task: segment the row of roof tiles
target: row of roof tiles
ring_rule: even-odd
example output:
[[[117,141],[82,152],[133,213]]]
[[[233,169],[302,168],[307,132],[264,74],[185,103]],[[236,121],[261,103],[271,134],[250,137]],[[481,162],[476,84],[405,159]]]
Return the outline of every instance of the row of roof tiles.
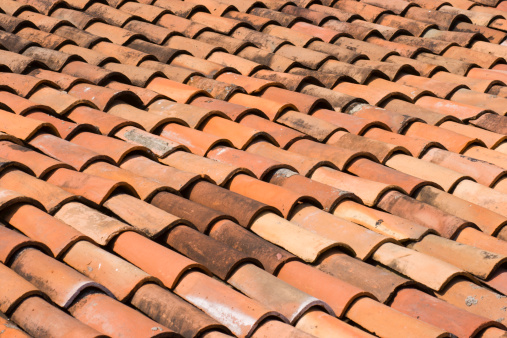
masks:
[[[406,336],[408,330],[418,336],[470,335],[498,336],[504,333],[505,285],[507,161],[504,79],[503,8],[495,3],[413,1],[315,2],[182,2],[178,1],[89,3],[76,1],[2,1],[2,62],[0,112],[3,202],[2,270],[6,281],[1,310],[30,334],[111,336],[204,335],[305,336],[365,335]]]

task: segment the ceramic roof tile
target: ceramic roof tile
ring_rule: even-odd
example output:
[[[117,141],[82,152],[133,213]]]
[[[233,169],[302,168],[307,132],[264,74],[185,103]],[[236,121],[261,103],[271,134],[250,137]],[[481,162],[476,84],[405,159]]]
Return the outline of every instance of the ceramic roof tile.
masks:
[[[1,75],[2,123],[0,143],[3,222],[2,256],[9,266],[24,252],[36,257],[23,265],[23,277],[46,275],[37,262],[45,261],[72,281],[68,264],[103,285],[76,290],[47,287],[59,281],[51,276],[34,297],[16,296],[6,315],[28,334],[78,331],[86,335],[170,336],[281,335],[405,335],[408,331],[422,334],[500,335],[502,317],[505,271],[497,268],[506,253],[507,216],[502,208],[505,203],[507,159],[505,105],[505,6],[489,0],[335,1],[207,1],[143,0],[138,2],[70,0],[63,1],[1,0]],[[170,244],[200,264],[168,248],[167,235],[186,232]],[[422,293],[411,286],[437,293]]]

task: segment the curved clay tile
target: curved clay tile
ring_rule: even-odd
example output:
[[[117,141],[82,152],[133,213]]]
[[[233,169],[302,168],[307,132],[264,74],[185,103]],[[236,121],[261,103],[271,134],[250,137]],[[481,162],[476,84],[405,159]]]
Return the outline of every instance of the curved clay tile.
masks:
[[[3,218],[11,225],[34,239],[46,244],[57,259],[61,258],[65,254],[67,250],[77,242],[83,240],[92,240],[87,237],[78,231],[41,210],[29,204],[21,204],[9,209]]]
[[[110,253],[87,241],[82,241],[75,244],[67,253],[63,259],[64,262],[93,280],[107,287],[120,302],[132,296],[139,287],[149,282],[156,283],[161,283],[155,278],[150,276],[146,273],[128,262]]]
[[[302,90],[304,85],[310,85],[323,86],[325,85],[315,78],[311,76],[307,76],[287,73],[284,73],[266,70],[260,70],[253,75],[254,78],[258,78],[266,80],[272,82],[279,83],[286,88],[292,91],[297,91]]]
[[[3,174],[0,180],[0,186],[4,189],[9,189],[25,195],[32,198],[36,198],[38,202],[42,204],[47,212],[52,214],[68,202],[78,199],[73,194],[63,190],[52,184],[50,184],[18,170],[12,170]]]
[[[193,76],[186,84],[193,87],[199,88],[207,92],[216,99],[221,100],[227,101],[229,98],[231,96],[238,92],[246,92],[240,87],[232,84],[203,77],[199,76]]]
[[[371,293],[377,297],[380,301],[384,303],[391,299],[391,297],[395,295],[397,290],[414,284],[414,282],[390,271],[374,266],[365,263],[360,260],[351,257],[343,253],[337,253],[325,256],[317,266],[317,268],[343,281],[356,286]]]
[[[255,259],[220,242],[197,231],[186,226],[180,226],[173,229],[168,235],[166,240],[167,244],[193,260],[204,265],[222,280],[228,279],[235,274],[238,268],[244,264],[248,265],[252,264],[261,266],[261,263]]]
[[[69,312],[77,319],[81,322],[105,334],[109,335],[117,333],[128,336],[143,336],[166,337],[177,337],[177,334],[130,307],[121,303],[113,298],[101,293],[90,293],[79,300],[69,308]]]
[[[61,137],[65,139],[71,139],[75,135],[82,132],[97,132],[97,128],[89,124],[76,124],[71,122],[65,121],[47,113],[40,110],[35,110],[25,114],[25,116],[38,120],[50,123],[56,127]]]
[[[14,33],[19,30],[23,28],[28,27],[36,28],[35,24],[31,23],[30,21],[24,20],[21,19],[10,15],[4,14],[0,14],[1,21],[0,26],[5,31],[10,33]]]
[[[124,182],[106,179],[63,168],[55,171],[47,177],[47,182],[60,188],[72,194],[81,196],[101,206],[110,196],[119,191],[126,191],[135,195],[133,188]]]
[[[302,176],[309,176],[317,169],[321,167],[337,168],[334,164],[326,160],[317,159],[292,152],[284,150],[266,142],[259,142],[252,145],[245,151],[287,164],[295,168]]]
[[[245,149],[251,144],[261,140],[277,145],[277,143],[271,135],[265,132],[217,116],[218,117],[212,117],[203,124],[200,129],[206,133],[207,133],[222,137],[230,141],[237,149]]]
[[[380,303],[367,298],[362,298],[352,305],[346,316],[354,322],[365,328],[370,332],[374,332],[380,335],[388,335],[395,334],[404,328],[406,328],[415,334],[423,336],[426,335],[436,337],[445,337],[451,335],[443,329],[411,317]],[[386,322],[393,323],[393,325],[385,325]]]
[[[13,270],[36,286],[48,296],[58,305],[64,308],[68,307],[86,290],[91,288],[98,289],[106,293],[111,294],[104,286],[91,280],[68,266],[54,259],[35,249],[30,248],[22,251],[17,255],[11,266]]]
[[[277,212],[275,208],[235,192],[217,186],[208,182],[200,181],[185,190],[185,196],[192,201],[200,204],[212,209],[222,212],[235,218],[241,226],[248,228],[252,223],[261,213],[269,211],[272,212]],[[209,196],[217,196],[217,199],[210,199]],[[241,210],[238,208],[238,204],[244,206]]]
[[[293,324],[297,322],[304,314],[316,308],[326,313],[334,314],[332,309],[327,304],[284,281],[251,264],[245,264],[236,270],[232,276],[228,279],[228,283],[249,296],[267,306],[276,310],[287,318]]]
[[[397,245],[390,243],[386,243],[379,248],[373,255],[373,259],[403,275],[408,276],[415,281],[420,283],[436,291],[442,290],[451,283],[461,277],[471,277],[471,276],[453,265],[428,255]],[[427,272],[432,270],[432,274]]]
[[[358,258],[365,260],[381,245],[386,242],[393,242],[394,240],[375,232],[369,230],[357,224],[335,216],[308,205],[303,205],[297,208],[296,212],[290,221],[302,228],[324,237],[338,241],[344,245],[343,249],[347,249],[354,252]],[[332,251],[328,254],[332,255]]]
[[[446,238],[452,238],[464,228],[472,226],[472,223],[447,213],[433,206],[416,200],[397,191],[392,191],[384,195],[379,202],[378,207],[383,210],[392,214],[422,225],[428,228],[433,229],[440,235]]]
[[[501,134],[507,134],[507,125],[505,117],[495,114],[485,114],[476,119],[470,122],[471,124],[478,127]]]
[[[34,296],[40,296],[42,298],[46,296],[32,284],[21,277],[8,267],[3,264],[0,264],[0,274],[3,284],[2,291],[0,294],[0,310],[4,313],[11,313],[26,299],[31,297],[34,298],[39,298]]]
[[[207,157],[222,162],[230,164],[234,166],[247,168],[253,172],[257,178],[262,179],[273,173],[273,171],[283,168],[291,170],[297,170],[291,166],[266,157],[228,147],[217,147],[208,153]]]
[[[363,338],[371,338],[373,336],[361,330],[334,317],[320,311],[309,311],[300,320],[295,327],[313,336],[316,335],[332,335],[339,331],[342,334],[360,337]]]
[[[22,302],[12,314],[12,319],[21,326],[28,333],[33,336],[42,331],[52,335],[69,335],[76,334],[86,336],[101,336],[100,332],[88,326],[70,315],[47,302],[43,299],[39,297],[31,297]]]
[[[174,294],[154,284],[146,284],[140,288],[132,298],[131,303],[133,305],[151,318],[173,330],[184,335],[192,336],[204,334],[209,331],[216,332],[228,332],[227,328],[198,309],[180,298]]]
[[[39,250],[47,255],[52,256],[51,250],[44,244],[33,240],[18,232],[14,230],[10,230],[2,224],[0,227],[0,232],[2,233],[2,237],[0,247],[0,261],[2,264],[11,264],[15,256],[20,252],[25,249],[30,248]],[[4,308],[0,310],[3,312],[6,310]],[[0,304],[2,303],[0,300]]]
[[[376,205],[381,197],[387,192],[391,190],[401,190],[399,187],[392,185],[385,184],[354,176],[326,167],[320,167],[311,174],[310,178],[318,182],[326,184],[331,186],[337,188],[352,192],[360,198],[366,205],[371,206]]]
[[[357,135],[361,135],[365,134],[369,131],[374,130],[383,130],[387,132],[392,133],[387,125],[383,122],[348,114],[338,113],[336,111],[326,110],[317,110],[312,116],[316,117],[323,120],[345,129],[350,132]],[[332,91],[330,92],[337,93]]]
[[[367,207],[352,201],[345,201],[336,207],[333,213],[333,215],[356,223],[376,232],[399,241],[409,241],[418,240],[427,234],[433,231],[423,226],[394,215],[373,209]]]
[[[487,328],[495,327],[499,324],[482,316],[473,314],[441,300],[432,297],[424,292],[411,288],[407,288],[399,291],[393,301],[391,307],[410,316],[439,327],[441,327],[455,335],[460,336],[472,336]],[[446,313],[444,318],[441,314]]]
[[[215,183],[222,186],[226,184],[234,176],[239,173],[254,176],[254,174],[249,170],[245,168],[235,166],[190,153],[181,151],[178,151],[171,154],[165,158],[159,160],[163,163],[169,165],[178,169],[200,175],[204,179],[211,180]]]
[[[502,146],[507,138],[507,136],[470,125],[462,124],[450,121],[447,121],[440,125],[441,128],[447,129],[469,137],[476,138],[482,141],[486,144],[488,148],[497,150],[501,152]]]
[[[185,276],[175,289],[175,293],[196,306],[213,318],[225,325],[235,334],[239,336],[246,336],[250,334],[263,322],[271,318],[279,319],[287,321],[282,315],[276,312],[268,310],[268,308],[221,283],[202,274],[197,272],[192,272]],[[214,310],[218,304],[220,304],[219,311]]]
[[[507,200],[506,194],[500,192],[477,183],[467,180],[468,181],[463,181],[458,184],[453,192],[453,195],[490,210],[507,218],[507,213],[504,209],[504,206]]]

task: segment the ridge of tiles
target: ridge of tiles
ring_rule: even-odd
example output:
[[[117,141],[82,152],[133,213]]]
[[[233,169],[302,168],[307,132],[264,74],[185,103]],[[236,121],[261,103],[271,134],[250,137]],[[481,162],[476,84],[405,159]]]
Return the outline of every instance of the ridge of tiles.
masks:
[[[256,0],[132,0],[0,0],[0,337],[233,337],[506,337],[507,327],[507,1],[497,0]]]

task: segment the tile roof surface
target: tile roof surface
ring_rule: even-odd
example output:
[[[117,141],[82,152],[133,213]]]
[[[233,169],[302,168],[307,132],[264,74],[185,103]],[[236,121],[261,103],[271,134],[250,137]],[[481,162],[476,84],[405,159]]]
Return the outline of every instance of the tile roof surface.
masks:
[[[507,337],[507,1],[497,0],[184,0],[0,0],[0,337],[293,337]]]

